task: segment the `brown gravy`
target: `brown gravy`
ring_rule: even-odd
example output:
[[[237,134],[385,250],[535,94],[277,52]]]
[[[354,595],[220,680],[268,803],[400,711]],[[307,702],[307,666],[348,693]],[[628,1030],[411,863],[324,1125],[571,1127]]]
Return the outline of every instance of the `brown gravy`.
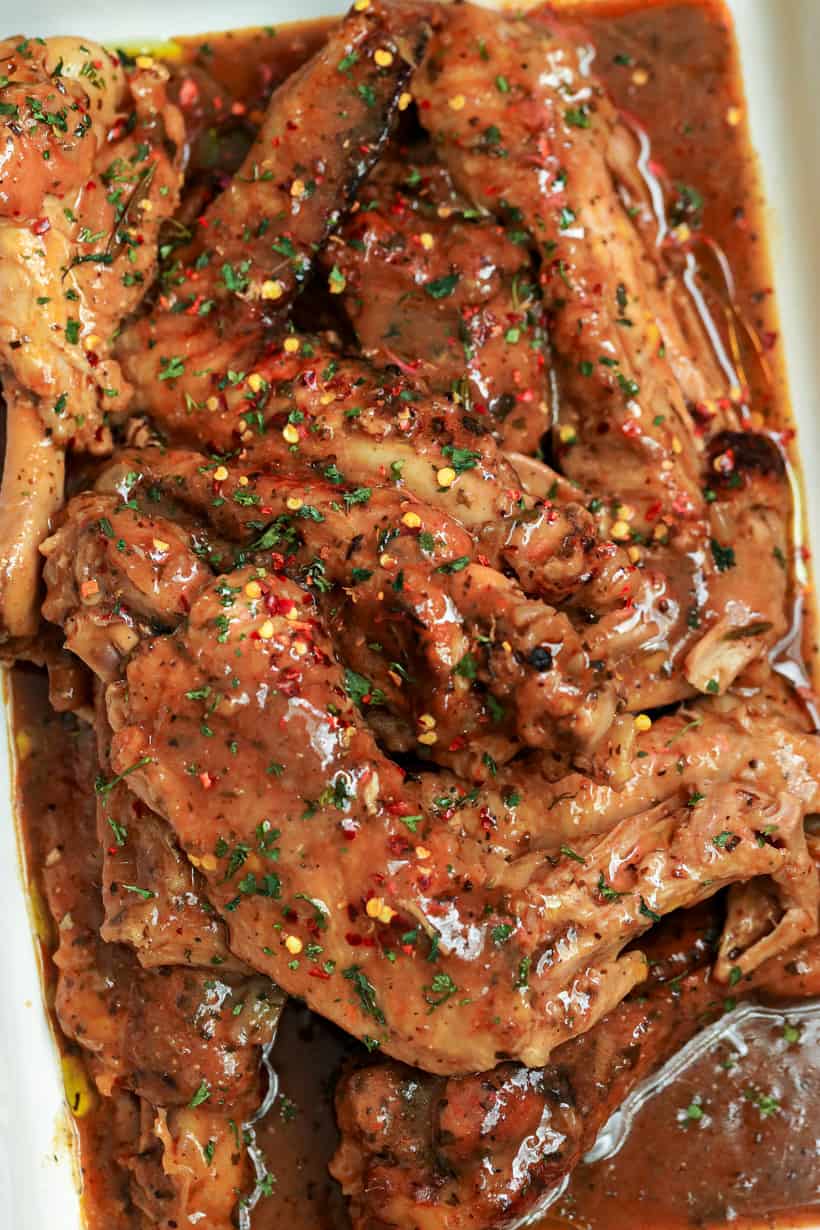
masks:
[[[820,1025],[817,1018],[787,1014],[752,1019],[743,1030],[741,1058],[730,1041],[718,1042],[639,1110],[631,1133],[614,1156],[580,1168],[541,1226],[582,1230],[667,1230],[725,1225],[790,1226],[820,1224],[815,1109],[820,1099]],[[648,122],[653,160],[679,188],[682,204],[701,215],[705,233],[719,245],[736,277],[734,304],[739,321],[732,358],[749,389],[749,411],[791,440],[786,389],[761,218],[761,198],[743,118],[744,101],[733,42],[720,5],[713,0],[690,3],[587,4],[574,0],[556,6],[583,14],[597,50],[596,67],[621,107]],[[274,1054],[281,1094],[257,1134],[275,1184],[254,1214],[254,1230],[271,1230],[286,1223],[307,1230],[345,1230],[348,1221],[339,1189],[326,1172],[337,1139],[330,1105],[335,1074],[354,1044],[296,1003],[286,1009]],[[22,749],[17,802],[37,927],[46,972],[45,1001],[52,999],[51,930],[39,885],[51,817],[57,808],[87,806],[92,784],[75,779],[78,744],[90,737],[79,722],[50,710],[43,675],[19,666],[13,671],[13,721]],[[251,119],[272,88],[322,43],[328,23],[317,22],[180,41],[186,65],[203,67]],[[139,1223],[117,1198],[107,1102],[96,1101],[89,1112],[75,1118],[84,1186],[85,1213],[91,1230],[134,1230]],[[710,305],[725,297],[717,259],[705,260],[702,275]],[[803,653],[809,662],[817,652],[812,630],[804,637]]]

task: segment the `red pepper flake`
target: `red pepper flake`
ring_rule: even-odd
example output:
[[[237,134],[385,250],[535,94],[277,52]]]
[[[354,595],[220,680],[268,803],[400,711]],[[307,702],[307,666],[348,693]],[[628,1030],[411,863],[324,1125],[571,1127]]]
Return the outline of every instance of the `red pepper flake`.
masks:
[[[729,475],[735,470],[735,457],[733,449],[729,448],[716,457],[713,463],[713,469],[722,475]]]
[[[191,107],[197,103],[199,99],[199,89],[196,83],[192,78],[188,77],[182,83],[179,93],[179,103],[183,108],[187,108]]]
[[[327,980],[330,978],[330,974],[323,969],[317,966],[313,966],[308,970],[309,976],[322,980]]]
[[[31,224],[31,231],[36,235],[42,235],[48,232],[51,227],[51,223],[47,217],[41,217]]]

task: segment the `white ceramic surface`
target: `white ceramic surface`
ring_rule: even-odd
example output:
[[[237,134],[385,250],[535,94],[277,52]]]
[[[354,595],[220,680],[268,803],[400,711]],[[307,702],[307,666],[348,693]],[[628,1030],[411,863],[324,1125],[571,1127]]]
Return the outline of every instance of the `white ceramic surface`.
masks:
[[[820,229],[816,222],[820,187],[820,101],[814,70],[820,46],[820,0],[729,0],[737,22],[754,142],[760,155],[770,213],[770,235],[793,402],[801,439],[812,540],[820,544],[820,415],[817,410],[820,381],[820,339],[817,335],[820,300]],[[0,745],[0,934],[3,940],[0,1004],[0,1230],[80,1230],[78,1205],[63,1116],[63,1103],[55,1050],[45,1020],[10,806],[10,773]],[[33,34],[80,33],[111,43],[142,38],[158,40],[172,35],[308,18],[344,8],[337,0],[234,0],[224,7],[213,0],[142,0],[117,6],[110,0],[34,0],[25,4],[0,0],[0,32]],[[0,707],[0,726],[6,722]]]

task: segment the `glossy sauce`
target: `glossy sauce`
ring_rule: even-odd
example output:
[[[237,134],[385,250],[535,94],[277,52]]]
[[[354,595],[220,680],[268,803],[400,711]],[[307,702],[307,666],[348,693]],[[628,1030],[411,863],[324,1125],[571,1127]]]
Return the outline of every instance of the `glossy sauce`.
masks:
[[[820,1033],[817,1018],[784,1014],[750,1019],[734,1042],[718,1041],[636,1113],[633,1130],[614,1156],[580,1168],[541,1226],[599,1230],[665,1230],[727,1224],[820,1225],[815,1137]],[[704,233],[719,246],[698,245],[701,293],[710,312],[723,316],[721,330],[728,359],[749,391],[748,408],[788,445],[791,439],[784,376],[761,220],[760,196],[743,120],[744,101],[731,36],[716,4],[575,4],[556,6],[584,16],[597,52],[595,66],[621,107],[647,125],[653,151],[647,169],[679,186],[683,204],[696,202]],[[297,1004],[285,1010],[274,1054],[281,1092],[256,1134],[274,1180],[273,1193],[256,1207],[253,1230],[272,1230],[285,1224],[310,1230],[345,1230],[348,1224],[341,1193],[326,1171],[337,1140],[331,1106],[334,1078],[356,1044]],[[200,69],[219,84],[204,108],[194,151],[200,166],[216,171],[231,159],[230,144],[241,152],[270,90],[320,45],[328,23],[314,23],[180,41],[184,62],[176,64],[180,91]],[[18,667],[13,672],[15,728],[27,755],[21,759],[18,799],[38,934],[45,958],[47,1003],[53,988],[47,957],[53,939],[39,881],[54,808],[89,806],[92,785],[72,778],[79,743],[91,736],[74,718],[57,716],[48,705],[44,680],[35,670]],[[117,1168],[110,1155],[112,1106],[98,1101],[88,1113],[74,1120],[79,1135],[86,1215],[92,1230],[133,1230],[142,1223],[119,1200]],[[726,292],[719,251],[738,280],[731,296]],[[812,631],[804,633],[803,653],[810,662],[817,653]],[[213,114],[221,116],[220,137],[214,137]],[[728,330],[724,306],[733,300]],[[777,1218],[784,1209],[793,1210],[786,1222]]]

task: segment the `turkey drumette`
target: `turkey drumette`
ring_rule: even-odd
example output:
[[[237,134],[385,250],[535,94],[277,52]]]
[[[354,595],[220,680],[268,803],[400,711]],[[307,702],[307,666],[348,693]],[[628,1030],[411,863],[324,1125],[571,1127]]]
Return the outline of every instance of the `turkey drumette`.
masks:
[[[183,121],[166,96],[167,70],[158,64],[126,72],[118,61],[96,44],[58,38],[46,40],[7,39],[0,47],[2,117],[0,123],[8,154],[0,171],[0,369],[6,406],[7,450],[0,501],[0,559],[3,565],[0,619],[6,639],[30,636],[37,628],[35,554],[62,499],[64,448],[103,453],[111,448],[109,417],[127,408],[131,389],[111,351],[121,319],[134,311],[154,277],[158,229],[178,205]]]

